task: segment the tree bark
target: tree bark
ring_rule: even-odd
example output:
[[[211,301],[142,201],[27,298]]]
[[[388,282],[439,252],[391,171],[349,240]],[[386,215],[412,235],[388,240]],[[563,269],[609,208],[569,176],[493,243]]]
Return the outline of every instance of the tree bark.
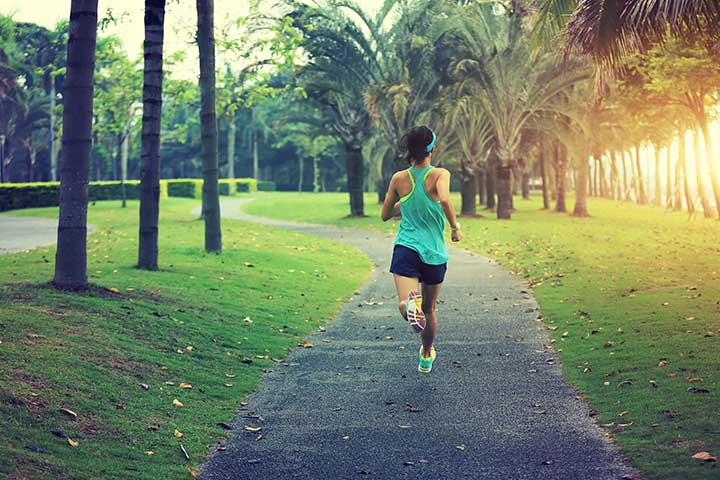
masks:
[[[671,165],[671,150],[670,145],[667,145],[666,150],[666,200],[666,208],[673,208],[672,186]]]
[[[497,205],[496,198],[496,166],[492,163],[488,162],[486,173],[486,210],[495,210]]]
[[[530,187],[529,189],[530,174],[524,170],[523,170],[521,174],[521,184],[522,200],[530,200]]]
[[[693,133],[694,154],[696,175],[697,190],[703,211],[704,218],[711,218],[713,215],[712,209],[709,202],[703,181],[702,174],[702,164],[700,148],[700,131],[696,129]]]
[[[647,196],[645,190],[644,181],[640,157],[640,152],[639,145],[635,145],[634,149],[635,151],[635,158],[637,170],[637,187],[638,197],[637,202],[640,204],[647,204]]]
[[[654,204],[657,206],[662,206],[662,193],[660,173],[660,149],[661,147],[656,144],[653,144],[654,157],[655,163],[654,188]]]
[[[712,140],[710,136],[707,118],[705,115],[700,123],[700,126],[703,134],[705,145],[705,151],[708,163],[712,188],[716,203],[716,207],[719,219],[720,217],[720,184],[713,155],[713,151]]]
[[[88,184],[93,113],[94,75],[98,0],[71,0],[69,37],[67,51],[67,70],[64,89],[64,101],[62,146],[65,157],[61,167],[60,176],[59,220],[58,225],[56,259],[53,284],[60,289],[83,289],[87,287],[87,218]]]
[[[477,186],[476,177],[474,176],[461,175],[461,216],[477,216],[477,208],[476,204],[477,192]]]
[[[617,200],[621,199],[620,186],[619,178],[619,174],[617,166],[616,155],[614,150],[610,150],[610,157],[611,179],[611,194],[613,199]]]
[[[682,178],[681,180],[682,172],[682,164],[680,160],[680,152],[678,155],[678,159],[675,166],[675,173],[674,196],[674,204],[673,211],[678,211],[682,210]],[[680,145],[681,142],[680,139],[684,134],[680,133],[678,135],[678,144]]]
[[[51,74],[50,79],[51,86],[50,95],[50,119],[49,136],[50,176],[50,180],[55,182],[57,177],[56,162],[56,152],[55,129],[55,113],[56,99],[55,76]]]
[[[630,200],[630,190],[628,181],[627,162],[627,157],[629,157],[629,153],[625,150],[620,156],[622,164],[623,176],[623,200]],[[629,184],[632,185],[632,180]],[[630,158],[630,162],[632,166],[632,163]]]
[[[259,164],[258,141],[258,133],[256,129],[253,133],[252,156],[253,154],[253,177],[256,181],[260,181],[259,170]]]
[[[556,145],[556,202],[555,211],[559,213],[567,213],[565,190],[565,186],[566,170],[568,162],[568,156],[567,147],[559,142]]]
[[[346,164],[348,188],[350,203],[351,217],[364,217],[364,202],[363,181],[364,179],[362,150],[360,146],[353,144],[345,144],[346,154]]]
[[[572,215],[578,217],[588,217],[589,215],[587,207],[587,192],[589,160],[587,156],[583,156],[580,160],[577,172],[578,174],[578,180],[576,184],[576,196],[574,209]]]
[[[120,172],[121,190],[121,204],[122,208],[126,208],[127,202],[126,188],[125,183],[127,180],[127,172],[128,158],[130,138],[130,129],[128,125],[127,130],[124,134],[123,139],[121,146]]]
[[[512,205],[512,168],[507,166],[496,166],[496,182],[498,199],[497,210],[497,219],[511,219]]]
[[[141,139],[140,206],[138,256],[138,268],[149,270],[158,270],[158,233],[160,186],[160,139],[162,107],[163,58],[165,0],[145,0],[144,29],[145,27],[144,56],[143,113]]]
[[[486,171],[483,167],[483,169],[479,169],[476,175],[478,195],[480,205],[481,204],[486,204]]]
[[[688,214],[692,216],[695,212],[695,207],[690,188],[686,164],[686,148],[685,131],[683,130],[679,136],[679,161],[682,171],[682,178]]]
[[[318,155],[313,158],[313,192],[317,193],[321,191],[320,172],[320,159]]]
[[[302,191],[303,182],[304,174],[304,158],[300,155],[298,155],[299,161],[298,166],[299,170],[298,187],[298,192],[301,193]]]
[[[228,179],[235,179],[235,154],[236,132],[236,116],[234,112],[228,119],[227,151],[228,173]]]
[[[203,173],[203,210],[205,225],[205,251],[219,253],[222,249],[221,224],[218,185],[218,141],[215,94],[215,51],[214,28],[214,0],[197,0],[198,29],[197,36],[200,64],[201,123]]]
[[[545,145],[543,144],[540,148],[539,159],[541,175],[542,185],[543,207],[544,210],[548,210],[550,207],[548,191],[546,166],[545,157]]]

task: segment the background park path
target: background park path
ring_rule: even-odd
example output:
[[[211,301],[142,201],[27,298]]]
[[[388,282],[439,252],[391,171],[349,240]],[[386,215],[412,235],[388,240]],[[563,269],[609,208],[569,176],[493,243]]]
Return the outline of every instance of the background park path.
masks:
[[[587,480],[619,479],[633,471],[589,415],[589,408],[564,380],[553,352],[542,347],[547,339],[542,323],[537,321],[536,303],[524,283],[490,260],[453,246],[448,273],[438,309],[437,359],[430,376],[417,373],[419,337],[398,315],[393,280],[388,271],[393,239],[389,235],[321,225],[310,225],[250,216],[239,210],[243,201],[223,202],[222,217],[251,221],[334,239],[363,250],[375,266],[370,278],[325,330],[308,339],[315,347],[297,349],[265,376],[261,385],[234,423],[234,434],[223,451],[216,451],[200,472],[203,479],[337,479],[356,478],[491,479],[536,480],[540,479]],[[263,428],[257,433],[244,430],[246,426]]]
[[[0,215],[0,254],[12,253],[53,244],[57,241],[57,227],[58,223],[57,219],[28,218]]]

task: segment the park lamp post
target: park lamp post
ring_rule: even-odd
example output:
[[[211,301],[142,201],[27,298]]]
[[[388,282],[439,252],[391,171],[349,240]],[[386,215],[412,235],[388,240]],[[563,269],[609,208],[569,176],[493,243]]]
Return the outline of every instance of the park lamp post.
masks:
[[[5,162],[5,140],[6,138],[4,134],[0,134],[0,183],[5,183],[5,170],[4,166]]]

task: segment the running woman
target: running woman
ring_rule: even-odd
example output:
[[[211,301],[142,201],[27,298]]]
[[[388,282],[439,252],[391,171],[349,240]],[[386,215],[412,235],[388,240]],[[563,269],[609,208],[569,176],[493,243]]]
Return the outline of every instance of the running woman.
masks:
[[[400,313],[420,333],[423,341],[420,349],[418,372],[430,373],[436,354],[433,344],[437,327],[436,304],[446,271],[448,258],[444,239],[445,217],[452,228],[452,241],[461,241],[463,235],[450,199],[450,172],[446,169],[432,167],[431,162],[437,139],[436,134],[425,125],[410,129],[400,142],[406,152],[410,168],[395,173],[391,179],[381,215],[384,222],[400,214],[402,218],[394,247],[390,270],[394,277],[399,300]],[[422,282],[422,293],[418,290]]]

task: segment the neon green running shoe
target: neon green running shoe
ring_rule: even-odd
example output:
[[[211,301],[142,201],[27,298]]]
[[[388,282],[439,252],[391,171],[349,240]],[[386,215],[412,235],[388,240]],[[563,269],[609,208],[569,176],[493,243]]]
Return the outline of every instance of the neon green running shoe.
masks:
[[[423,356],[423,348],[421,344],[419,354],[419,360],[418,371],[421,373],[430,373],[432,369],[432,364],[436,357],[436,352],[434,348],[435,347],[431,347],[431,357],[427,358]]]

